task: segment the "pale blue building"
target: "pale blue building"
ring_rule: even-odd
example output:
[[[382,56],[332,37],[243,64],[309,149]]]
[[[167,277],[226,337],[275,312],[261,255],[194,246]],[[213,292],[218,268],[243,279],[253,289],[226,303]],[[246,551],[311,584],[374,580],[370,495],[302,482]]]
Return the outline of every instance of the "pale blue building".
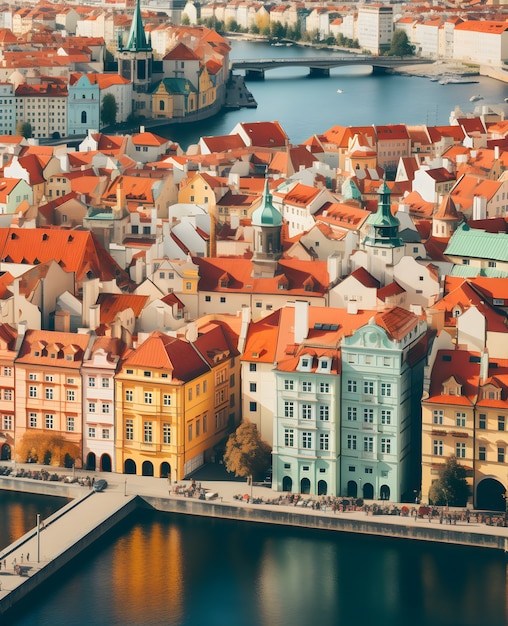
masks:
[[[68,91],[67,136],[80,135],[87,135],[88,129],[100,129],[100,94],[99,85],[90,81],[87,75],[83,74],[74,84],[70,85]]]

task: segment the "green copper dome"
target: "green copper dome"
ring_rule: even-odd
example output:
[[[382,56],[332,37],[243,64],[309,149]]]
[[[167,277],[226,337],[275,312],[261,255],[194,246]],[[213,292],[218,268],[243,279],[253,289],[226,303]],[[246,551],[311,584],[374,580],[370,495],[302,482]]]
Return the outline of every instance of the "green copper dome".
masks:
[[[272,205],[272,196],[269,191],[268,184],[268,179],[266,179],[261,205],[253,213],[251,218],[252,222],[252,226],[282,226],[282,217],[279,211]]]

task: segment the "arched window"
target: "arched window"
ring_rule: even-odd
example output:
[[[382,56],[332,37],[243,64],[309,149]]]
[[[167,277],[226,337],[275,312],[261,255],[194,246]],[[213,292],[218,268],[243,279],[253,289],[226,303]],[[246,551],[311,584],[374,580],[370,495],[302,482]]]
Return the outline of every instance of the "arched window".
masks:
[[[87,115],[86,111],[82,111],[81,114],[81,122],[82,124],[86,124],[87,122]]]
[[[159,109],[160,111],[164,111],[165,109],[165,102],[162,100],[160,100],[159,103]]]

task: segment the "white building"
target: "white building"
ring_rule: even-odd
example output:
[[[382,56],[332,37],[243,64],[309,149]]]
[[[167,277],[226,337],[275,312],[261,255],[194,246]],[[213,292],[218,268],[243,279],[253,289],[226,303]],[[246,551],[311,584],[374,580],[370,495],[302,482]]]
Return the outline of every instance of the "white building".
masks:
[[[358,10],[357,27],[357,36],[361,49],[365,49],[374,54],[380,54],[390,48],[393,35],[393,7],[386,5],[361,5]]]
[[[508,57],[508,22],[494,21],[468,21],[456,25],[454,31],[454,41],[453,58],[459,61],[496,66],[501,66]]]

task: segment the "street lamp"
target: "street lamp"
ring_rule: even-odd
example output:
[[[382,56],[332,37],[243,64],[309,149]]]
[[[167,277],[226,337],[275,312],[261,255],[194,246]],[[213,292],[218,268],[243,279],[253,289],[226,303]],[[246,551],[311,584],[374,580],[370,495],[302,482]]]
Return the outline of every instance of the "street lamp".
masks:
[[[37,562],[40,563],[40,514],[37,514],[36,518],[37,528]]]

